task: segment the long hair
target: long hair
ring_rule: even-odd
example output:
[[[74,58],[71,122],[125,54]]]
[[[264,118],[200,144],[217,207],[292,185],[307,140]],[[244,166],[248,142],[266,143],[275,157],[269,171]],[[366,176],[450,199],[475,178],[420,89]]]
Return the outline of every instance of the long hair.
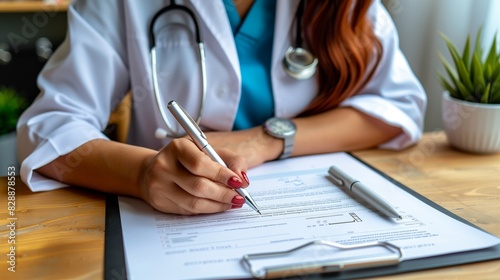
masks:
[[[347,98],[355,94],[364,86],[374,73],[382,54],[382,46],[375,34],[370,20],[367,13],[372,1],[368,0],[307,0],[303,17],[304,38],[310,50],[319,60],[317,78],[319,86],[319,91],[316,97],[301,115],[310,115],[326,111],[336,107]]]

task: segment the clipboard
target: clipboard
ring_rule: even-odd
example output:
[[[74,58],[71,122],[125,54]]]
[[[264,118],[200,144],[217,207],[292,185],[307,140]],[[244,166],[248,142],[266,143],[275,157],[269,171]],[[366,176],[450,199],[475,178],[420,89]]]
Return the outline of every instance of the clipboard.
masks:
[[[340,269],[333,267],[328,271],[314,271],[308,272],[308,279],[324,279],[325,276],[329,279],[344,279],[363,278],[397,274],[409,272],[464,264],[491,260],[500,259],[500,244],[483,249],[442,255],[431,257],[401,261],[392,260],[384,265],[364,265],[356,267],[349,267],[347,270],[345,265]],[[104,279],[127,279],[124,254],[120,215],[118,203],[118,196],[114,195],[108,195],[106,201],[105,249]],[[423,196],[414,191],[350,153],[346,153],[351,157],[368,167],[416,198],[446,215],[467,225],[486,232],[486,231],[449,211]],[[310,244],[303,245],[281,253],[286,253],[290,251],[300,250],[304,246],[310,246]],[[250,261],[254,260],[255,256],[250,255]],[[370,246],[374,244],[362,244],[362,246]],[[397,253],[395,246],[391,248]],[[264,255],[265,258],[270,255]]]

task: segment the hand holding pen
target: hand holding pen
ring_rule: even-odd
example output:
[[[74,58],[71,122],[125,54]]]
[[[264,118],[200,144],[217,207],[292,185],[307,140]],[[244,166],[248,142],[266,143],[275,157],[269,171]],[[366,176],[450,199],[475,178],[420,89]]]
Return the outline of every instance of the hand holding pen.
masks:
[[[198,148],[210,157],[214,161],[218,163],[222,166],[227,168],[226,164],[209,143],[205,135],[196,123],[182,107],[174,101],[170,101],[167,106],[169,110],[186,132],[191,138]],[[244,198],[245,203],[258,213],[261,214],[258,207],[256,203],[250,195],[245,189],[241,188],[235,188],[235,191]]]
[[[220,212],[236,208],[241,208],[245,203],[244,197],[232,190],[246,187],[249,183],[245,175],[248,166],[244,158],[229,150],[221,150],[220,155],[231,165],[230,169],[216,163],[211,158],[200,153],[200,149],[187,136],[172,140],[159,151],[143,148],[128,156],[140,158],[142,164],[137,170],[132,163],[129,168],[130,178],[138,177],[139,181],[137,183],[140,187],[132,193],[126,193],[141,198],[158,211],[169,213],[188,215]]]

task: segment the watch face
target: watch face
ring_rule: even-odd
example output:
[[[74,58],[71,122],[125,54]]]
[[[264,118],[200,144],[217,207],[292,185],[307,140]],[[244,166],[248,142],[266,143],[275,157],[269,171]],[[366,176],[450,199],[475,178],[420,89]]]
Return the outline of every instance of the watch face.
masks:
[[[294,123],[291,121],[287,119],[281,118],[271,118],[273,119],[269,119],[266,123],[266,130],[273,135],[277,136],[278,137],[285,137],[293,135],[296,131],[296,127]]]

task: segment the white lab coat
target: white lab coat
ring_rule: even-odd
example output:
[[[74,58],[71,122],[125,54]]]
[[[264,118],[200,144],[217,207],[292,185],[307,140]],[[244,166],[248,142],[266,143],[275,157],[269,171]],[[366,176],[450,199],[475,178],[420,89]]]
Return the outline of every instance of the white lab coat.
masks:
[[[88,141],[105,137],[101,132],[106,126],[110,113],[128,91],[132,92],[132,112],[128,143],[158,149],[168,143],[169,139],[159,140],[154,137],[157,127],[166,128],[158,111],[152,90],[148,34],[149,22],[153,15],[169,2],[159,0],[146,2],[134,0],[114,1],[75,1],[68,9],[69,32],[67,38],[50,59],[37,80],[42,93],[34,104],[23,114],[18,125],[18,151],[21,162],[21,178],[34,191],[50,190],[65,186],[33,171],[38,168],[71,151]],[[426,99],[425,93],[410,68],[399,48],[397,34],[390,16],[379,1],[375,1],[370,10],[370,15],[374,21],[375,32],[383,46],[383,57],[373,78],[359,94],[344,101],[341,106],[351,106],[394,126],[402,127],[404,133],[384,144],[380,148],[401,149],[413,144],[421,138]],[[207,99],[201,125],[205,130],[231,130],[239,102],[241,81],[238,58],[231,30],[222,1],[190,0],[183,3],[196,13],[205,44],[207,71]],[[186,26],[191,27],[192,23],[179,13],[164,18],[175,19],[177,23],[165,25],[160,20],[157,29],[158,74],[162,82],[160,86],[165,101],[176,100],[195,116],[200,102],[200,80],[198,59]],[[287,75],[282,68],[282,59],[292,40],[294,14],[299,0],[278,0],[272,60],[272,83],[275,105],[275,115],[283,117],[293,117],[303,110],[316,94],[317,86],[314,78],[304,81],[297,81]],[[78,167],[78,158],[81,154],[61,168],[61,173]]]

